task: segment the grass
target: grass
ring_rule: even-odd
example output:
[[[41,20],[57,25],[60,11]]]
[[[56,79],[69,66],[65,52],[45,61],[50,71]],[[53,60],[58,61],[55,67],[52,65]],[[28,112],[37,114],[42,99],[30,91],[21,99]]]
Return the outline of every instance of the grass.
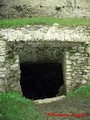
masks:
[[[79,88],[72,92],[68,93],[67,97],[68,95],[69,97],[72,96],[81,95],[85,97],[90,97],[90,84],[85,84],[87,85],[83,85]]]
[[[42,116],[36,109],[34,105],[33,101],[26,99],[20,95],[18,94],[13,92],[5,93],[0,92],[0,120],[44,120]]]
[[[62,100],[57,101],[50,103],[44,104],[40,104],[42,105],[38,104],[37,107],[38,111],[42,112],[44,116],[45,116],[47,120],[60,120],[58,119],[63,120],[90,120],[90,84],[86,84],[88,85],[83,85],[79,88],[72,92],[68,93],[68,95]],[[73,117],[75,116],[63,117],[48,117],[47,114],[48,113],[50,112],[51,113],[64,113],[62,114],[66,113],[70,115],[73,113],[78,114],[79,114],[78,117],[77,116]],[[85,117],[80,116],[82,117],[79,116],[81,114],[84,113],[88,115]]]
[[[38,112],[33,101],[31,100],[29,100],[23,97],[17,93],[13,92],[4,93],[0,92],[0,120],[46,120],[43,118],[46,118],[42,115],[40,115],[42,114]],[[73,98],[78,95],[82,95],[82,96],[90,98],[90,84],[86,84],[88,85],[82,85],[81,87],[74,91],[69,93],[66,97],[67,98],[72,99],[71,96],[73,96]],[[44,107],[43,109],[45,109]],[[68,102],[68,99],[67,100]]]
[[[66,26],[90,26],[90,19],[82,18],[62,18],[48,17],[35,17],[33,18],[26,18],[14,19],[10,19],[0,20],[0,28],[4,28],[15,27],[19,27],[27,25],[34,25],[38,24],[47,25],[51,25],[55,23],[58,23],[59,25]]]

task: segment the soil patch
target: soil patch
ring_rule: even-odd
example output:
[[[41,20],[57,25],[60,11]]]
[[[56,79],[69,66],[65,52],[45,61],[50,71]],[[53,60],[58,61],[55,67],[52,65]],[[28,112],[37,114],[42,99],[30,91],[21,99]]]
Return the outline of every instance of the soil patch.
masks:
[[[39,111],[43,114],[46,120],[79,120],[77,119],[82,120],[90,120],[90,98],[88,97],[86,97],[79,95],[72,97],[67,97],[62,100],[57,101],[50,103],[36,104],[36,106],[38,110]],[[48,113],[52,113],[63,114],[65,113],[70,115],[68,117],[62,116],[63,117],[59,116],[55,116],[51,117],[53,116],[48,116]],[[80,117],[72,116],[71,117],[72,113],[79,114],[79,115],[83,113],[87,114],[87,116],[83,117],[82,116]]]

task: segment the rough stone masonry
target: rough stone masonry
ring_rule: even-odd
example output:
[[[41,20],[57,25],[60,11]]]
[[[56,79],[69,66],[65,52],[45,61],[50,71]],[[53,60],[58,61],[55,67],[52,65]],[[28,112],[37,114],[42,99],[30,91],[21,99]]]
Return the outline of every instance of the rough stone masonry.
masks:
[[[21,74],[20,67],[20,63],[29,62],[36,62],[34,63],[41,62],[54,62],[61,63],[63,66],[64,84],[59,91],[61,92],[57,94],[60,95],[62,90],[65,88],[66,92],[72,91],[76,89],[82,85],[88,83],[90,83],[90,27],[83,26],[83,27],[77,26],[79,27],[64,27],[57,25],[59,24],[55,24],[51,26],[43,25],[45,26],[40,25],[36,25],[32,26],[28,25],[24,27],[18,28],[10,28],[0,29],[0,91],[6,92],[6,91],[10,90],[17,91],[21,93],[20,78],[20,72]]]

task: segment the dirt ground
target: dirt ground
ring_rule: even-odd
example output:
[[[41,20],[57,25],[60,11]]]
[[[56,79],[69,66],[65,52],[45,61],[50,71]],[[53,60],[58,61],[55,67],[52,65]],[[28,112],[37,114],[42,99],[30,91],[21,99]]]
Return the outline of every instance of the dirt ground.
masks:
[[[35,104],[38,111],[42,113],[44,115],[45,119],[46,120],[90,120],[90,97],[86,97],[79,95],[78,95],[74,97],[67,97],[62,100],[57,101],[55,102],[47,103],[39,104]],[[51,113],[55,113],[53,115],[55,116],[48,116],[52,114]],[[66,112],[66,117],[65,115]],[[62,117],[61,115],[62,113]],[[48,114],[49,113],[51,114]]]

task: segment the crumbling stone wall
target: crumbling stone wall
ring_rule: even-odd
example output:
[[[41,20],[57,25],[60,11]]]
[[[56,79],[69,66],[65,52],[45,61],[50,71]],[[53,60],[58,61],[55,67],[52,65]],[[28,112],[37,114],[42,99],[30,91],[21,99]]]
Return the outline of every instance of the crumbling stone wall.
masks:
[[[7,84],[6,73],[5,59],[6,52],[5,54],[6,50],[6,43],[2,37],[0,37],[0,91],[1,91],[5,92]]]
[[[89,59],[90,55],[87,51],[87,49],[89,45],[85,43],[82,43],[77,46],[73,47],[66,51],[65,52],[66,56],[65,54],[65,69],[66,85],[68,86],[67,91],[74,90],[79,87],[82,85],[80,84],[83,84],[90,83],[90,72]]]
[[[90,1],[88,0],[19,0],[21,1],[15,0],[2,0],[4,1],[0,1],[0,19],[7,18],[21,18],[25,17],[42,16],[47,16],[62,17],[60,18],[66,17],[64,18],[69,17],[81,17],[79,18],[83,17],[90,18]]]
[[[3,60],[4,67],[3,68],[1,67],[2,63],[2,62],[0,62],[0,75],[2,76],[0,80],[0,91],[16,90],[17,91],[21,92],[20,79],[20,62],[26,62],[26,60],[30,62],[57,62],[62,63],[63,66],[64,84],[59,91],[58,95],[61,95],[63,90],[64,92],[66,88],[66,92],[72,91],[76,89],[82,85],[88,83],[90,83],[90,27],[62,27],[58,25],[54,24],[53,26],[42,26],[38,25],[31,27],[33,26],[28,26],[20,28],[13,29],[11,28],[5,29],[1,29],[0,31],[0,35],[4,37],[0,37],[0,45],[4,49],[0,49],[3,51],[1,54],[4,52],[4,55],[1,55],[0,58],[1,61]],[[2,69],[4,69],[4,74],[2,73]]]
[[[5,64],[6,68],[6,72],[7,84],[7,91],[11,91],[9,90],[14,91],[16,91],[20,93],[21,93],[21,88],[20,83],[19,79],[20,81],[20,70],[19,57],[17,53],[15,52],[13,48],[9,46],[9,43],[7,43],[6,52],[6,61],[5,59],[6,66]]]

